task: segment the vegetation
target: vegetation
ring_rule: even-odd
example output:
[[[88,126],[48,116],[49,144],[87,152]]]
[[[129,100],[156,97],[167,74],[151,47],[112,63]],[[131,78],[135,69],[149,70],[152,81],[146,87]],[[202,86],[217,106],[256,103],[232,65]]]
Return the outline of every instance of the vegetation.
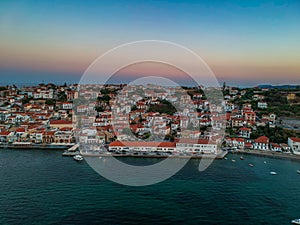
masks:
[[[252,132],[251,134],[251,138],[254,139],[258,138],[260,136],[266,136],[270,138],[270,142],[281,143],[287,143],[288,137],[294,136],[298,136],[300,133],[296,131],[284,129],[280,127],[276,126],[275,128],[271,128],[268,126],[264,126],[266,127],[258,127],[257,130]]]
[[[155,105],[150,105],[148,112],[155,112],[164,113],[170,115],[172,115],[177,111],[173,105],[169,102],[165,100],[161,100],[159,104]]]

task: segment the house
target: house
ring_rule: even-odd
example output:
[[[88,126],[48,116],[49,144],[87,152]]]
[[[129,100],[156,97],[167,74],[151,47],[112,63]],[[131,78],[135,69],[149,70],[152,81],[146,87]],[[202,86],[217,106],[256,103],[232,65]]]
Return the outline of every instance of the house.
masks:
[[[256,113],[252,111],[246,111],[248,112],[244,112],[244,117],[247,122],[255,122],[256,120]]]
[[[248,138],[250,138],[251,132],[251,128],[243,127],[239,129],[239,137]]]
[[[231,147],[243,149],[245,144],[245,142],[244,138],[226,138],[225,141],[226,141],[226,145],[229,147]]]
[[[269,138],[265,136],[262,136],[258,137],[258,138],[254,140],[253,146],[255,150],[269,150]]]
[[[73,107],[73,103],[71,102],[62,102],[61,105],[62,105],[62,109],[67,110],[71,110]]]
[[[243,127],[244,126],[244,122],[245,122],[243,118],[232,118],[232,122],[231,120],[232,124],[232,127]]]
[[[290,146],[288,144],[284,143],[280,143],[280,145],[282,149],[282,151],[286,152],[290,152],[291,150]]]
[[[48,132],[44,132],[42,136],[43,143],[48,143],[46,144],[52,143],[54,142],[55,136],[55,131],[46,131]]]
[[[296,137],[289,137],[288,140],[288,144],[290,147],[293,153],[297,155],[300,155],[300,138]]]
[[[268,106],[266,102],[258,102],[257,105],[257,107],[262,109],[266,109]]]
[[[282,149],[280,145],[275,143],[270,143],[270,149],[273,151],[278,152],[282,152]]]
[[[4,130],[0,132],[0,142],[2,143],[6,143],[7,141],[7,139],[8,135],[12,132],[6,131],[4,131]]]

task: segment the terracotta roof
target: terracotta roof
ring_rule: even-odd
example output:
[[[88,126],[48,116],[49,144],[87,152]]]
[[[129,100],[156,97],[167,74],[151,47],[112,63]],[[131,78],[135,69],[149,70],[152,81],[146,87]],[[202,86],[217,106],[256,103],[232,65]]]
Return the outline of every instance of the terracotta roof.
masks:
[[[72,124],[72,121],[66,120],[52,120],[51,119],[50,124]]]
[[[256,139],[255,140],[256,143],[268,143],[269,142],[269,138],[265,136],[261,136]]]
[[[110,147],[115,146],[120,146],[137,147],[167,147],[172,148],[176,147],[176,143],[172,142],[128,142],[124,141],[124,142],[119,141],[115,141],[109,144]]]
[[[296,137],[290,137],[291,140],[295,142],[300,142],[300,138]]]
[[[6,136],[10,134],[10,132],[6,131],[1,131],[0,134],[0,136]]]
[[[19,132],[25,132],[25,129],[23,128],[18,128],[14,131]]]
[[[238,129],[240,130],[245,131],[251,131],[251,128],[241,127],[243,128]]]

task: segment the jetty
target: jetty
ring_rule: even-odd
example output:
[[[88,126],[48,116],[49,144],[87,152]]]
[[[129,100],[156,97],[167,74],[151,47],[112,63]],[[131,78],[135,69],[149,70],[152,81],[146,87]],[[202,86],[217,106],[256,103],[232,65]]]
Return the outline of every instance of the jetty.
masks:
[[[79,144],[76,144],[72,146],[68,149],[62,153],[62,156],[70,156],[68,157],[74,156],[81,153],[78,151],[79,145]]]

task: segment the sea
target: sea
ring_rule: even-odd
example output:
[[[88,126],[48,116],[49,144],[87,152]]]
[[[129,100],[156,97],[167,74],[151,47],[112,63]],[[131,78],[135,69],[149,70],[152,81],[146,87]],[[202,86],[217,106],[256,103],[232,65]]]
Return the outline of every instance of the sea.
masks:
[[[216,160],[203,172],[198,171],[199,159],[191,159],[182,170],[170,178],[160,183],[148,186],[137,187],[121,185],[105,179],[93,170],[86,161],[78,162],[74,161],[72,157],[62,157],[62,151],[36,150],[16,150],[0,149],[0,224],[124,224],[226,224],[230,225],[265,224],[291,224],[291,219],[300,218],[300,175],[296,172],[300,167],[300,162],[286,159],[278,159],[248,155],[244,155],[244,160],[240,160],[240,155],[230,153],[227,160]],[[156,163],[161,159],[137,158],[123,158],[122,161],[131,164],[147,165]],[[275,171],[278,175],[270,175],[270,171]],[[255,165],[250,168],[249,163]]]

